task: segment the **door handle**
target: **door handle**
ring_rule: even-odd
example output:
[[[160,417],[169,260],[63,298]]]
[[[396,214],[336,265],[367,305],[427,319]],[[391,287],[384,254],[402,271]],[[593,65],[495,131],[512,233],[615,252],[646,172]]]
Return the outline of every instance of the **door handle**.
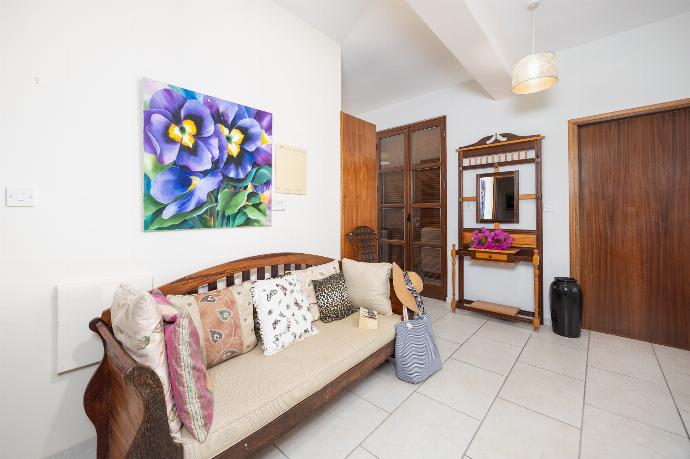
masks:
[[[411,214],[407,214],[406,219],[407,222],[410,222],[411,220]]]

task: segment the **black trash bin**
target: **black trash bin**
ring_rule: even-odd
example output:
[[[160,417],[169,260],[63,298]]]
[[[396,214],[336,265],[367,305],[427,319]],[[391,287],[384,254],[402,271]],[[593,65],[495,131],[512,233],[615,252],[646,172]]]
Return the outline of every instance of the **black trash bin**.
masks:
[[[583,302],[582,297],[582,290],[575,278],[567,277],[556,277],[550,287],[550,301],[552,324],[553,331],[557,334],[565,337],[576,338],[581,336],[581,326]]]

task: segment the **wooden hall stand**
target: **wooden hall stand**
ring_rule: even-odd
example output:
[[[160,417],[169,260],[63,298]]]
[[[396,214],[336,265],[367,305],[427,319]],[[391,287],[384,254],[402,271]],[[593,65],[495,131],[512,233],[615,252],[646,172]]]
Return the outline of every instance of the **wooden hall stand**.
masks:
[[[543,289],[543,237],[541,175],[542,149],[542,141],[544,137],[540,135],[520,136],[508,133],[488,135],[473,144],[457,148],[459,157],[458,176],[458,221],[460,250],[453,244],[451,252],[453,286],[451,307],[453,312],[458,308],[487,314],[506,319],[531,323],[536,331],[543,322],[543,299],[541,293]],[[506,229],[514,239],[510,250],[500,251],[481,249],[470,249],[469,245],[473,232],[479,228],[466,228],[463,222],[464,202],[477,201],[478,197],[463,197],[463,172],[467,170],[480,169],[491,169],[495,172],[504,172],[504,168],[521,164],[533,164],[535,168],[535,194],[519,194],[518,200],[536,200],[536,230]],[[464,297],[464,257],[477,261],[507,264],[527,262],[532,264],[534,281],[534,312],[511,306],[499,305],[482,301],[468,299]],[[499,224],[494,222],[494,229],[499,228]],[[456,300],[456,284],[459,299]],[[460,255],[459,264],[455,258]]]

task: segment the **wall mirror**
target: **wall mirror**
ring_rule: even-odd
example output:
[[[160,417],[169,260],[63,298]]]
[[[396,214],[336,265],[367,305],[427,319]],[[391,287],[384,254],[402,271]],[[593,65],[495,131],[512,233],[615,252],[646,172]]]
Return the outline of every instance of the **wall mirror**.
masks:
[[[519,197],[518,186],[519,182],[518,171],[505,171],[492,173],[478,174],[477,179],[476,194],[477,198],[476,213],[476,219],[478,223],[519,223]]]

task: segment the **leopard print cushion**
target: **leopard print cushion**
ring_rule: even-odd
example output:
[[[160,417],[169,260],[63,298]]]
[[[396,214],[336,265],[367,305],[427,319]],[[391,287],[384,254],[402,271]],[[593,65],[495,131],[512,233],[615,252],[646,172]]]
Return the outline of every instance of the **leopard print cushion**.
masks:
[[[352,314],[358,310],[352,303],[346,286],[344,277],[342,273],[338,272],[323,279],[314,279],[312,282],[320,314],[320,319],[324,322],[330,322],[342,319]]]

